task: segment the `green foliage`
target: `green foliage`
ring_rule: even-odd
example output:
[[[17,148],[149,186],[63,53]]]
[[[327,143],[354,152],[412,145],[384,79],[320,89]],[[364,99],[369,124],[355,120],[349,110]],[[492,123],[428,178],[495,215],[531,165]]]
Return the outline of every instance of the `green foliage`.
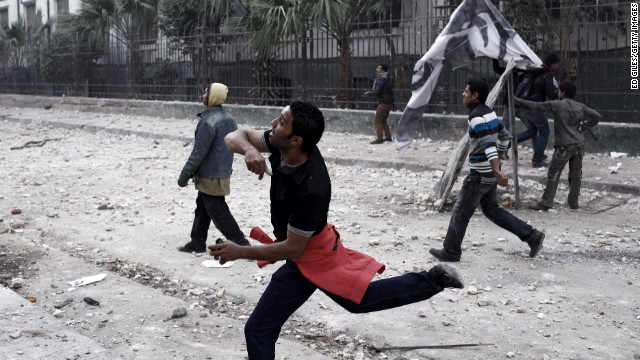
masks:
[[[73,44],[65,41],[58,35],[54,32],[51,40],[43,46],[42,51],[41,71],[45,79],[52,83],[68,83],[70,79],[70,74],[74,74],[74,61],[77,61],[75,50]]]
[[[28,60],[26,54],[30,48],[34,48],[44,42],[50,26],[49,22],[42,23],[42,12],[37,10],[34,24],[28,25],[22,17],[10,25],[4,24],[0,25],[0,50],[2,53],[3,61],[8,59],[10,66],[16,69],[25,66]]]
[[[215,33],[219,33],[221,27],[230,14],[231,9],[234,4],[242,5],[242,1],[224,0],[163,0],[160,4],[158,10],[158,26],[167,37],[180,37],[198,35],[203,31],[208,32],[212,30]]]
[[[244,16],[236,20],[236,25],[252,33],[250,45],[258,59],[265,59],[269,57],[282,39],[298,39],[304,36],[309,15],[303,3],[303,0],[260,0],[250,2],[248,13]]]
[[[533,48],[536,44],[542,34],[539,33],[540,21],[540,13],[544,10],[545,0],[491,0],[498,7],[502,2],[502,14],[525,42]]]
[[[57,31],[62,39],[79,43],[92,49],[99,49],[104,47],[108,42],[109,33],[125,43],[132,43],[144,24],[144,19],[155,16],[155,10],[157,6],[158,0],[82,0],[80,7],[76,13],[63,15],[59,18]]]

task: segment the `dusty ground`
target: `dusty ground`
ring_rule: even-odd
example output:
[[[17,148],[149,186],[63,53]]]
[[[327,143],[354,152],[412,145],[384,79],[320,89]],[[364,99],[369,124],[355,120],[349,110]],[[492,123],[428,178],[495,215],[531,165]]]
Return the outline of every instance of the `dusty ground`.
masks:
[[[18,293],[37,298],[37,303],[53,314],[54,305],[70,297],[74,302],[61,309],[60,321],[94,339],[125,359],[232,359],[244,357],[243,325],[277,265],[258,270],[254,262],[239,261],[229,268],[206,268],[200,264],[209,257],[179,253],[174,249],[188,240],[196,191],[176,187],[177,176],[192,147],[185,143],[0,122],[1,171],[0,210],[0,280],[7,286],[17,277],[26,279]],[[639,203],[635,197],[625,204],[600,214],[569,211],[562,205],[547,213],[520,210],[513,213],[548,233],[544,249],[536,260],[526,257],[527,247],[477,213],[470,222],[462,262],[455,265],[465,277],[467,287],[460,291],[447,290],[424,303],[367,315],[350,315],[318,291],[287,325],[277,346],[277,358],[416,359],[627,359],[640,358],[640,304],[639,295],[640,242]],[[421,172],[329,164],[334,189],[329,220],[338,227],[347,246],[369,253],[388,266],[383,278],[436,265],[427,249],[440,246],[451,213],[434,213],[430,190],[439,176],[439,171]],[[259,181],[247,171],[241,158],[236,157],[229,205],[244,232],[257,225],[270,230],[268,211],[268,181]],[[373,346],[406,346],[480,342],[496,345],[462,350],[374,351]],[[346,142],[367,144],[368,138],[327,133],[320,146],[333,156],[348,149]],[[76,289],[65,282],[103,272],[108,274],[104,281]],[[521,191],[527,201],[541,197],[541,184],[525,179]],[[60,138],[43,146],[10,151],[10,147],[45,138]],[[513,195],[509,189],[501,190],[501,201],[511,208]],[[182,306],[189,311],[186,317],[170,319],[173,310]],[[583,203],[604,194],[587,190],[582,195]],[[81,301],[86,295],[101,302],[94,308]],[[452,146],[434,141],[429,147]],[[210,237],[220,236],[212,226]],[[562,188],[557,199],[567,198]]]

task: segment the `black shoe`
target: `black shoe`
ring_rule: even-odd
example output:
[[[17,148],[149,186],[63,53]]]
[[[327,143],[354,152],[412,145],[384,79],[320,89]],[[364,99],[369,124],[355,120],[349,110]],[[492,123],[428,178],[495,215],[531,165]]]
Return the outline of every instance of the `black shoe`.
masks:
[[[436,258],[441,261],[450,262],[459,262],[460,260],[460,256],[450,255],[447,251],[443,249],[439,250],[440,249],[431,248],[429,251],[430,254]]]
[[[382,139],[377,139],[371,142],[369,143],[372,144],[381,144],[385,141]]]
[[[530,247],[531,251],[530,249],[529,257],[533,258],[537,255],[542,247],[543,242],[545,237],[544,233],[537,230],[534,230],[537,232],[534,238],[528,241],[527,242]]]
[[[544,153],[542,159],[543,161],[548,159],[548,156],[545,154]]]
[[[181,252],[194,253],[201,253],[206,252],[206,248],[200,249],[193,248],[190,242],[181,247],[178,247],[177,250]]]
[[[438,264],[432,268],[428,271],[429,277],[439,286],[443,288],[463,288],[464,286],[461,276],[456,269],[446,264]]]
[[[530,203],[529,208],[533,210],[540,211],[547,211],[551,208],[546,206],[541,202],[537,202],[539,203],[531,204]]]
[[[548,163],[544,161],[539,161],[541,162],[533,162],[532,164],[532,168],[548,167],[549,164]]]
[[[384,141],[387,142],[392,142],[393,141],[392,138],[385,138]]]
[[[580,206],[578,205],[570,205],[570,209],[575,210],[581,209],[580,208]]]

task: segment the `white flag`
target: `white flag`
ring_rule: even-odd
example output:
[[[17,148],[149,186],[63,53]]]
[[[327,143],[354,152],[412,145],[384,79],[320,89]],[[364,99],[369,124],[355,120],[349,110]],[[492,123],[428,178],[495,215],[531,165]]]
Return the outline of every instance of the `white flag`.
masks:
[[[503,60],[513,59],[517,67],[523,69],[530,67],[539,67],[543,64],[539,58],[520,37],[489,0],[464,0],[462,4],[455,10],[445,28],[428,51],[415,65],[412,81],[412,95],[397,125],[396,134],[396,149],[400,151],[406,150],[410,144],[432,94],[443,65],[444,61],[452,61],[454,69],[468,64],[481,57]]]

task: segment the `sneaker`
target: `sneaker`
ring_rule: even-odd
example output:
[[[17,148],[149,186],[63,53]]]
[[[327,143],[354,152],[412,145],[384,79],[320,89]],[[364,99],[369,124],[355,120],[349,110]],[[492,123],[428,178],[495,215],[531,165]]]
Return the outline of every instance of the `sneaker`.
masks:
[[[570,209],[575,210],[581,209],[580,208],[580,206],[578,205],[570,205]]]
[[[384,141],[387,142],[392,142],[393,141],[392,138],[385,138]]]
[[[372,144],[381,144],[385,141],[382,139],[377,139],[371,142],[369,143]]]
[[[551,208],[546,206],[541,202],[537,202],[539,203],[531,204],[530,203],[529,208],[533,210],[540,211],[547,211]]]
[[[548,167],[549,164],[543,160],[544,161],[537,162],[533,162],[532,164],[532,168]]]
[[[429,277],[439,286],[443,288],[463,288],[464,286],[461,276],[456,269],[446,264],[438,264],[432,268],[428,271]]]
[[[528,241],[527,242],[530,247],[530,251],[529,256],[531,258],[535,257],[539,252],[542,247],[543,242],[545,237],[544,233],[537,230],[535,230],[536,234],[534,238]]]
[[[460,260],[460,255],[456,256],[449,253],[444,249],[438,250],[440,249],[431,248],[429,251],[430,254],[436,258],[441,261],[450,262],[459,262]]]
[[[206,248],[200,249],[192,248],[191,241],[183,246],[177,248],[177,250],[181,252],[194,253],[202,253],[206,251]]]

